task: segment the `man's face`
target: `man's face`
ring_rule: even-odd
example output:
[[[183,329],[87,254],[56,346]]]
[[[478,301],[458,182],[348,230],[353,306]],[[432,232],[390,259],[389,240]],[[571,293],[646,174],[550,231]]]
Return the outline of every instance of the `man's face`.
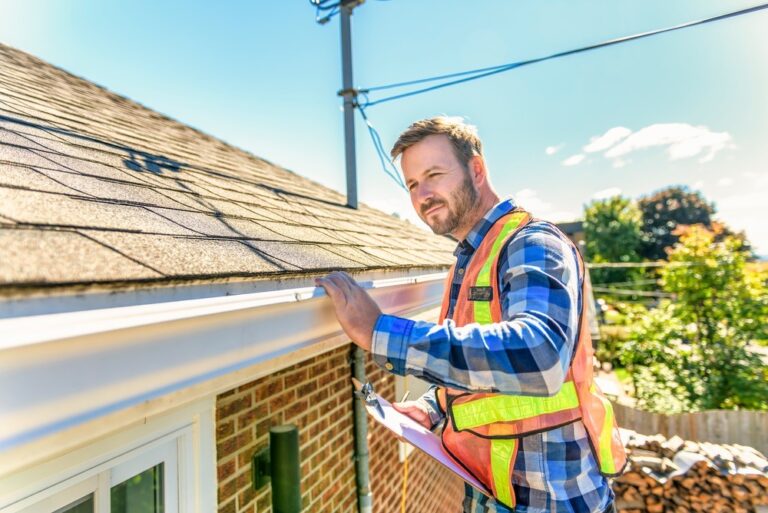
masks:
[[[443,135],[431,135],[410,147],[402,154],[401,164],[405,180],[410,192],[411,201],[418,215],[436,234],[451,234],[466,221],[467,215],[475,205],[478,197],[478,192],[469,173],[457,158],[449,139]]]

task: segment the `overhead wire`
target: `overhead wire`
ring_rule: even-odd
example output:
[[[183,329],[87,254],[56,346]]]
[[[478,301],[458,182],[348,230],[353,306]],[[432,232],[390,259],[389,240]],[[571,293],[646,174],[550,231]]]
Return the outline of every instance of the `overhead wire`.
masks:
[[[593,292],[598,293],[621,295],[639,296],[646,297],[657,297],[662,298],[675,297],[675,295],[671,293],[663,292],[647,291],[627,289],[618,289],[603,287],[592,287]]]
[[[315,7],[315,21],[320,25],[327,23],[334,16],[338,14],[342,1],[322,0],[309,0],[310,4]],[[322,17],[321,15],[322,12],[329,12]]]
[[[319,24],[323,25],[330,21],[335,15],[339,14],[341,7],[345,2],[342,0],[331,1],[333,0],[309,0],[310,4],[316,8],[315,21]],[[321,17],[321,12],[326,12],[331,11]],[[388,0],[377,0],[380,1],[390,1]]]
[[[408,189],[394,164],[387,154],[378,132],[370,121],[365,111],[365,108],[358,104],[356,105],[362,117],[366,124],[379,160],[385,173],[401,188],[408,193]]]
[[[365,88],[359,90],[368,93],[373,91],[406,87],[423,83],[440,81],[461,76],[465,77],[455,80],[451,80],[435,85],[397,94],[368,102],[364,107],[370,107],[383,103],[416,95],[490,76],[528,65],[607,47],[682,29],[714,22],[759,11],[768,8],[768,2],[740,10],[641,33],[609,40],[574,49],[559,52],[541,57],[493,66],[408,81]]]
[[[380,136],[370,121],[365,111],[368,107],[476,80],[533,64],[577,54],[687,28],[723,20],[756,12],[768,8],[768,2],[747,8],[715,16],[692,21],[668,27],[613,39],[574,49],[559,52],[541,57],[487,67],[468,70],[407,81],[381,85],[356,90],[354,102],[366,124],[378,157],[386,174],[407,192],[407,188],[396,168],[384,149]],[[316,22],[325,23],[338,13],[343,0],[309,0],[310,4],[316,7]],[[371,101],[368,95],[371,92],[402,88],[421,84],[442,81],[442,83],[397,94]],[[357,102],[358,95],[364,96],[364,103]],[[319,13],[329,11],[330,13],[321,18]],[[592,267],[603,267],[594,263]],[[608,264],[604,267],[620,266]],[[649,266],[641,264],[637,267]]]

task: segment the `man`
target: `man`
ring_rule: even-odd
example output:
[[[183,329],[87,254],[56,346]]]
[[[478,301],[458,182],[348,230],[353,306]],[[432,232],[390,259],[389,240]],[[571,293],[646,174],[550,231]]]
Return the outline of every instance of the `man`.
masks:
[[[491,497],[466,486],[464,512],[600,512],[613,510],[613,494],[604,474],[618,475],[626,461],[610,407],[591,383],[591,342],[582,315],[582,271],[576,249],[553,224],[533,219],[510,199],[501,200],[493,189],[476,130],[458,118],[438,117],[415,122],[400,136],[391,153],[394,160],[400,155],[403,174],[416,212],[436,234],[450,235],[459,242],[455,252],[457,261],[449,274],[440,323],[417,322],[383,314],[370,296],[345,273],[334,273],[317,280],[333,301],[340,325],[355,343],[372,353],[374,361],[393,373],[414,375],[437,385],[418,400],[395,406],[430,429],[443,421],[443,443],[455,459],[483,483]]]

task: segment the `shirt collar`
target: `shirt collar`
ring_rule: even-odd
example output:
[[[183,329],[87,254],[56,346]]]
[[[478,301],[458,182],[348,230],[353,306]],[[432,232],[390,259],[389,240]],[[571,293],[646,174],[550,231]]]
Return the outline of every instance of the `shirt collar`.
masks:
[[[508,197],[503,199],[492,207],[475,225],[470,231],[465,239],[458,244],[454,254],[458,256],[460,252],[468,250],[474,251],[480,244],[482,240],[495,222],[503,216],[511,212],[517,207],[512,197]]]

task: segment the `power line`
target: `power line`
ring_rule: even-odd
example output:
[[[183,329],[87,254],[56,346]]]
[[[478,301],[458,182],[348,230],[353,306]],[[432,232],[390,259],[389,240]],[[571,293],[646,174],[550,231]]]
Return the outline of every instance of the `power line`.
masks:
[[[309,0],[310,4],[316,8],[316,12],[315,21],[319,24],[323,25],[330,21],[335,16],[340,13],[340,9],[345,5],[351,5],[352,9],[366,0]],[[388,0],[377,0],[380,1],[390,1]],[[321,13],[327,13],[322,16]]]
[[[655,285],[659,284],[659,279],[647,279],[645,280],[626,281],[620,282],[602,282],[600,284],[615,287],[623,286],[640,285]]]
[[[386,97],[366,103],[364,107],[370,107],[378,104],[408,97],[459,84],[497,74],[528,65],[628,42],[682,29],[714,22],[752,13],[768,8],[768,2],[748,8],[716,16],[688,22],[673,26],[614,39],[570,50],[560,52],[541,57],[483,68],[442,75],[385,85],[366,88],[359,90],[366,93],[379,90],[398,88],[430,82],[446,80],[460,76],[466,77],[431,86]]]
[[[612,263],[602,262],[600,263],[587,263],[586,265],[589,269],[612,268],[649,268],[658,267],[684,267],[705,265],[705,264],[690,262],[638,262]]]
[[[602,287],[592,287],[593,292],[599,293],[621,295],[627,295],[647,297],[658,297],[663,298],[670,297],[674,297],[674,294],[662,292],[658,292],[624,289],[617,289]]]
[[[357,104],[360,113],[367,126],[370,135],[379,160],[384,171],[397,185],[405,191],[409,192],[402,178],[398,172],[392,161],[387,154],[377,130],[372,125],[367,116],[363,107]]]

